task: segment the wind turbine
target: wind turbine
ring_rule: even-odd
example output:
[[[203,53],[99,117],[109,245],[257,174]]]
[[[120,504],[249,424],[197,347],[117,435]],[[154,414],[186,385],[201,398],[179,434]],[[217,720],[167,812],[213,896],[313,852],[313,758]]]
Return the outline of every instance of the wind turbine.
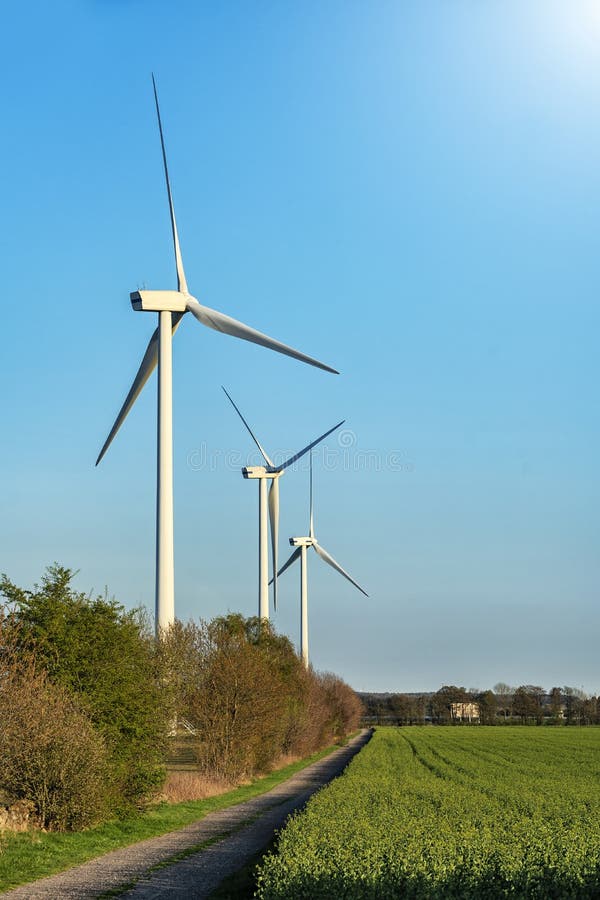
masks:
[[[275,465],[262,446],[239,409],[226,389],[221,387],[242,421],[265,461],[266,466],[250,466],[241,468],[244,479],[259,479],[259,593],[258,614],[260,619],[269,619],[268,584],[273,583],[274,608],[277,609],[277,581],[279,514],[279,480],[287,468],[303,456],[343,424],[344,419],[280,465]],[[271,538],[273,570],[274,576],[269,583],[268,578],[267,519],[267,482],[270,478],[271,484],[268,495],[268,502]]]
[[[202,324],[217,331],[258,344],[335,374],[336,370],[220,312],[203,305],[189,293],[182,260],[169,176],[161,118],[155,80],[152,76],[154,94],[170,214],[177,278],[177,290],[142,290],[131,293],[130,298],[134,311],[158,312],[159,323],[150,340],[130,390],[96,461],[98,465],[154,369],[158,363],[157,483],[156,566],[156,606],[155,625],[157,634],[174,622],[173,488],[172,397],[172,337],[185,314],[189,312]]]
[[[308,609],[307,586],[307,549],[312,546],[316,552],[324,561],[347,579],[352,584],[368,598],[367,593],[335,560],[318,542],[314,533],[313,498],[313,482],[312,453],[310,459],[310,504],[309,535],[301,537],[291,537],[289,541],[290,545],[296,548],[277,574],[279,576],[289,568],[297,559],[301,559],[301,575],[300,579],[301,593],[301,655],[305,668],[309,666],[308,643]]]

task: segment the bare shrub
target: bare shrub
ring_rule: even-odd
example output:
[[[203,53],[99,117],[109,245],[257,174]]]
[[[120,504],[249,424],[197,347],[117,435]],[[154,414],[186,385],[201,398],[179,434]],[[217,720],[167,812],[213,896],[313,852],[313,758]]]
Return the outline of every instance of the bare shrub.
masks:
[[[96,733],[88,718],[76,705],[66,690],[50,683],[45,672],[38,672],[32,659],[15,655],[0,621],[0,790],[7,806],[30,802],[39,825],[50,830],[72,830],[86,827],[103,818],[109,805],[109,783],[106,751],[103,739]]]
[[[7,611],[4,630],[15,642],[20,654],[31,654],[53,684],[61,686],[87,714],[97,733],[101,735],[110,756],[111,780],[118,796],[119,811],[127,814],[143,805],[162,786],[164,779],[164,756],[168,724],[161,680],[157,678],[154,639],[140,610],[127,610],[114,599],[80,593],[73,587],[74,571],[56,564],[48,567],[39,584],[28,590],[18,587],[6,575],[0,576],[0,596]]]
[[[268,622],[232,614],[208,622],[176,624],[161,636],[158,654],[172,714],[192,723],[196,733],[194,747],[200,773],[235,783],[273,769],[283,755],[302,757],[342,737],[357,726],[361,705],[355,693],[341,680],[332,675],[321,676],[305,670],[289,639],[276,634]]]
[[[331,673],[324,673],[319,676],[329,716],[329,727],[331,731],[331,737],[335,740],[339,740],[357,728],[363,711],[363,704],[355,692],[339,677]]]
[[[294,705],[294,714],[290,721],[289,742],[286,749],[290,752],[303,757],[331,742],[330,714],[320,678],[311,670],[303,670],[299,678],[301,702]]]

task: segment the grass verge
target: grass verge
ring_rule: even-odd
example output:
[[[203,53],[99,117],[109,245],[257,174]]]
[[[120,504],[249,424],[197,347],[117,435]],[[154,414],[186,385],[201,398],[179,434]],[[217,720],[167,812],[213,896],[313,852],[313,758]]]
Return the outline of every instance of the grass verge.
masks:
[[[0,892],[64,870],[111,851],[182,828],[214,811],[232,806],[267,792],[308,765],[328,755],[340,745],[332,745],[302,760],[293,763],[232,791],[203,800],[170,805],[162,803],[133,818],[112,821],[83,832],[69,833],[52,833],[32,832],[15,834],[4,832],[0,844]]]

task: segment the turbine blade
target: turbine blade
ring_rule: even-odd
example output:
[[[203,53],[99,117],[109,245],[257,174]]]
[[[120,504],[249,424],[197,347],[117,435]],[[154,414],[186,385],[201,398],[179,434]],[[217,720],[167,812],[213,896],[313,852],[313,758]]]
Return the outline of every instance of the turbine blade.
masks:
[[[309,527],[309,536],[314,539],[314,527],[313,504],[313,474],[312,457],[312,453],[310,456],[310,504]]]
[[[250,427],[248,423],[224,386],[221,387],[245,426],[250,435],[255,443],[268,466],[273,467],[273,463],[260,443]]]
[[[279,478],[275,477],[272,481],[269,493],[269,510],[271,541],[272,548],[273,584],[273,591],[274,609],[277,610],[277,577],[278,555],[279,504]]]
[[[337,370],[254,329],[237,320],[208,307],[201,305],[194,297],[188,297],[187,308],[202,324],[215,330],[247,341],[255,343],[319,368],[334,374],[340,374]]]
[[[278,578],[301,556],[301,547],[297,547],[293,552],[285,564],[281,567],[277,573]],[[273,577],[269,583],[269,584],[273,583]]]
[[[152,74],[152,79],[156,109],[160,135],[164,167],[169,204],[177,275],[178,287],[179,292],[187,292],[188,288],[184,271],[178,235],[168,169],[162,124],[156,85],[154,74]]]
[[[312,546],[313,546],[318,555],[328,564],[342,575],[356,587],[360,591],[366,596],[368,597],[367,592],[355,581],[351,577],[333,558],[330,554],[321,547],[315,540]]]
[[[104,444],[96,461],[95,466],[99,464],[126,417],[157,364],[158,360],[158,327],[152,335],[134,381],[111,430]],[[173,313],[172,318],[172,333],[174,334],[182,317],[183,313]]]
[[[346,421],[342,420],[322,435],[277,467],[279,472],[288,467],[299,459],[328,436]]]

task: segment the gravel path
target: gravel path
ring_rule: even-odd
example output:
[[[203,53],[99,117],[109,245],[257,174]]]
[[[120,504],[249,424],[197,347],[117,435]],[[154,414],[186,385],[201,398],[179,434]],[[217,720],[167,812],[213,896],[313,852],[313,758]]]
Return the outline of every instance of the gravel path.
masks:
[[[117,850],[56,875],[17,888],[2,894],[16,900],[90,900],[122,888],[119,896],[139,900],[207,898],[223,879],[238,870],[272,839],[274,829],[282,827],[288,815],[305,804],[312,794],[342,772],[350,760],[369,739],[370,733],[365,731],[341,748],[320,761],[313,763],[267,793],[240,804],[215,812],[180,830]]]

